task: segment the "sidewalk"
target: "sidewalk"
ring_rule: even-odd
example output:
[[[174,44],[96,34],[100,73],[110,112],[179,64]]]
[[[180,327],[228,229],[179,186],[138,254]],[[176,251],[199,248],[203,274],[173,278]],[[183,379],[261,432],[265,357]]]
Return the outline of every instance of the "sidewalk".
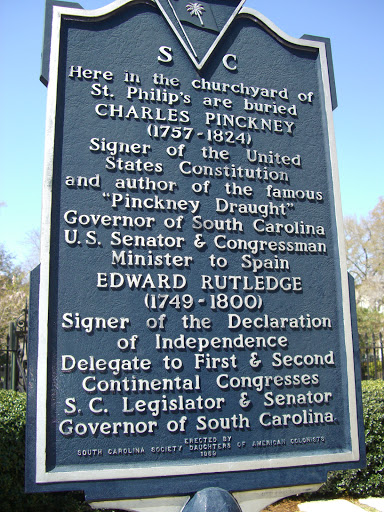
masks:
[[[299,510],[302,512],[361,512],[367,509],[351,503],[351,502],[341,499],[332,500],[308,502],[302,503],[298,505]],[[384,512],[384,498],[367,498],[359,500],[360,505],[367,506],[376,511],[380,512]]]

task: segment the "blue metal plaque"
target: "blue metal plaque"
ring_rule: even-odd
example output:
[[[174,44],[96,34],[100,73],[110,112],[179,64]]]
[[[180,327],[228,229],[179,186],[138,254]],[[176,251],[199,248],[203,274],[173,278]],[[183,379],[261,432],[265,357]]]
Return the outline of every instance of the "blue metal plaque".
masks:
[[[33,331],[39,339],[31,358],[29,418],[36,414],[36,423],[28,428],[28,490],[84,489],[93,499],[184,494],[209,486],[235,491],[323,481],[328,470],[359,466],[363,461],[358,380],[355,365],[348,277],[346,271],[332,115],[333,86],[328,73],[327,44],[319,38],[294,39],[286,35],[260,14],[235,1],[191,3],[181,0],[119,1],[93,12],[63,5],[53,6],[49,65],[43,64],[43,80],[49,82],[43,211],[42,256],[39,281],[32,281],[39,303]]]

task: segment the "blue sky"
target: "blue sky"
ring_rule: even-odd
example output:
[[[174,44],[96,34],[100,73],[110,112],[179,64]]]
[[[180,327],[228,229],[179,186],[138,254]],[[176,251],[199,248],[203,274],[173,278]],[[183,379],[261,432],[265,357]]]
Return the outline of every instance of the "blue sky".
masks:
[[[297,37],[307,34],[329,37],[331,41],[339,106],[334,113],[343,213],[347,215],[365,216],[377,203],[379,197],[384,195],[383,133],[384,111],[383,87],[384,83],[384,47],[383,38],[384,0],[323,0],[319,2],[304,0],[247,0],[245,5],[259,11],[290,36]],[[0,89],[1,107],[0,130],[0,241],[21,263],[27,255],[26,233],[40,226],[45,120],[46,89],[39,81],[45,2],[41,0],[20,0],[16,3],[3,0],[0,4]],[[78,0],[85,9],[97,8],[107,4],[107,0]]]

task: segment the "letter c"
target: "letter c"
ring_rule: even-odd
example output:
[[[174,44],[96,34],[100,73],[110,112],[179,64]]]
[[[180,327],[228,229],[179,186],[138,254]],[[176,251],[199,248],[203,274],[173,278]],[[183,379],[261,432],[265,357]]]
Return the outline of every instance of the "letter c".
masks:
[[[99,397],[94,397],[96,398],[92,398],[89,403],[89,408],[92,413],[96,414],[100,414],[106,411],[102,410],[104,409],[96,409],[94,403],[95,405],[97,401],[98,402],[101,404],[103,404],[103,398]]]
[[[228,63],[228,60],[231,59],[236,62],[237,62],[237,56],[233,54],[228,54],[223,57],[222,61],[225,68],[231,71],[236,71],[237,69],[237,65],[235,64],[234,63],[231,67]]]
[[[264,413],[259,416],[259,421],[261,425],[265,427],[269,427],[272,425],[271,420],[271,415],[268,413]]]

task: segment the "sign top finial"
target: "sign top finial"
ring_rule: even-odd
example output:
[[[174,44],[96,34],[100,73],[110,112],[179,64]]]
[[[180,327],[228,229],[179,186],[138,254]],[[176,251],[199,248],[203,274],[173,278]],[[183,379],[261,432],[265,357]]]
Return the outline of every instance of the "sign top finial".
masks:
[[[223,2],[219,4],[205,1],[193,2],[186,0],[156,0],[157,4],[189,55],[195,65],[199,69],[202,67],[216,45],[236,15],[244,4],[245,0],[239,0]]]

